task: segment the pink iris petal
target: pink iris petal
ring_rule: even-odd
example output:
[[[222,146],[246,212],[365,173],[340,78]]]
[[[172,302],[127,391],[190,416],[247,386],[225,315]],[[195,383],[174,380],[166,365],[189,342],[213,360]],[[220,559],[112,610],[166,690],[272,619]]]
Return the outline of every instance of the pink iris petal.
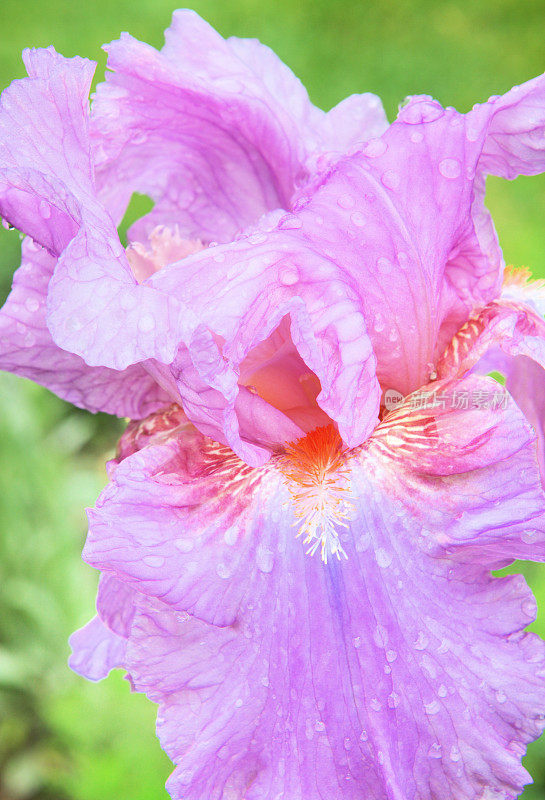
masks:
[[[152,598],[140,600],[128,638],[125,664],[134,686],[159,704],[158,730],[163,745],[178,766],[168,784],[173,798],[219,800],[227,790],[258,800],[275,794],[319,800],[325,795],[353,800],[362,796],[392,800],[430,795],[436,786],[461,800],[473,798],[486,788],[514,799],[529,778],[519,761],[527,743],[541,733],[545,717],[544,652],[540,639],[522,630],[535,617],[535,602],[521,577],[491,579],[489,570],[515,558],[545,558],[545,504],[535,456],[535,435],[511,400],[497,410],[438,408],[412,411],[410,400],[382,422],[364,447],[352,452],[349,463],[353,511],[342,539],[348,560],[327,562],[306,556],[294,529],[285,478],[274,460],[256,471],[195,433],[171,431],[171,438],[131,454],[112,472],[112,482],[91,514],[86,559]],[[436,381],[438,393],[489,391],[494,382],[473,376],[459,381]]]
[[[45,386],[69,402],[94,412],[101,411],[126,417],[141,418],[165,405],[171,399],[146,370],[144,363],[131,366],[120,372],[104,367],[88,367],[80,357],[63,350],[54,343],[47,327],[46,316],[47,290],[56,262],[47,252],[27,239],[23,243],[21,268],[15,273],[13,288],[8,300],[0,312],[0,368],[31,379]]]

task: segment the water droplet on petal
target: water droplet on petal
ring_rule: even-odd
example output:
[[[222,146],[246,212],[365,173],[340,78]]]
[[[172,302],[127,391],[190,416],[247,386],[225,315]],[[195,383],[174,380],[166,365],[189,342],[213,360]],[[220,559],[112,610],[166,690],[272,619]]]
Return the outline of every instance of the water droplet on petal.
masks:
[[[194,543],[193,539],[188,538],[186,539],[178,539],[174,541],[174,545],[179,551],[183,553],[187,553],[191,552],[194,548]]]
[[[353,644],[356,649],[359,649],[361,646],[361,637],[355,637],[353,640]]]
[[[450,757],[451,761],[456,762],[458,762],[461,758],[461,754],[459,748],[455,746],[452,746],[450,752]]]
[[[29,297],[25,302],[25,306],[27,310],[31,313],[35,313],[40,308],[40,303],[37,298],[33,297]]]
[[[291,214],[288,214],[280,220],[278,224],[278,228],[284,230],[294,230],[302,228],[303,223],[301,219],[295,215]]]
[[[461,172],[461,165],[459,160],[454,158],[446,158],[441,160],[439,164],[439,171],[445,178],[450,179],[454,179],[460,176]]]
[[[142,560],[148,566],[155,568],[160,568],[164,566],[165,562],[165,558],[161,556],[152,555],[148,556],[144,556]]]
[[[424,136],[422,132],[418,130],[412,132],[410,136],[410,140],[414,143],[421,143],[424,138]]]
[[[375,711],[379,712],[382,708],[382,706],[380,702],[377,698],[372,698],[370,702],[371,708]]]
[[[220,578],[224,579],[228,579],[229,578],[231,574],[229,570],[225,564],[223,563],[219,563],[216,568],[216,572]]]
[[[366,223],[365,217],[364,217],[363,213],[359,212],[352,213],[350,218],[353,225],[357,227],[363,227]]]
[[[299,272],[297,268],[293,266],[282,268],[279,273],[279,279],[282,284],[288,286],[292,285],[298,282],[299,278]]]
[[[392,555],[382,548],[378,548],[375,555],[377,563],[381,568],[386,568],[390,566],[393,560]]]
[[[51,208],[49,203],[45,200],[41,200],[39,204],[39,210],[40,216],[44,219],[49,219],[51,215]]]
[[[344,209],[352,209],[355,205],[355,200],[353,196],[349,194],[344,194],[338,197],[337,202],[339,206]]]
[[[428,751],[428,756],[431,758],[437,759],[442,757],[442,748],[439,743],[435,743],[431,745]]]
[[[386,653],[386,659],[389,663],[393,663],[396,659],[397,655],[396,651],[392,650],[387,650]]]
[[[388,700],[388,706],[393,709],[397,708],[399,705],[400,701],[400,697],[398,693],[394,692],[393,692],[389,695]]]
[[[439,697],[443,698],[447,696],[447,689],[445,685],[441,684],[438,689],[438,693]]]
[[[326,727],[324,723],[321,721],[317,721],[314,727],[317,732],[320,732],[325,731]]]
[[[364,730],[363,729],[360,735],[360,741],[364,742],[368,740],[368,735],[366,731]]]
[[[424,703],[425,713],[430,716],[434,715],[440,712],[441,708],[441,704],[436,700],[434,700],[429,703]]]
[[[400,174],[393,170],[386,170],[382,176],[381,180],[384,186],[392,190],[396,190],[399,186],[400,182]]]
[[[393,266],[392,262],[388,258],[384,257],[378,258],[376,263],[379,270],[384,273],[387,273],[391,271]]]
[[[370,140],[365,147],[363,151],[366,156],[370,158],[374,158],[382,156],[386,152],[388,145],[383,139],[379,138],[375,138]]]
[[[496,693],[496,699],[498,703],[502,704],[506,702],[507,698],[506,694],[503,691],[499,690]]]

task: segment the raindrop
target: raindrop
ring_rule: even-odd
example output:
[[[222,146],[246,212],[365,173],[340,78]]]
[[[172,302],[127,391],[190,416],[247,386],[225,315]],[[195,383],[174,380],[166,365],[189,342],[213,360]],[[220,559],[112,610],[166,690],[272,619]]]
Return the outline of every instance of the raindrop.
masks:
[[[353,225],[357,227],[363,227],[366,223],[365,216],[360,211],[352,213],[350,218]]]
[[[400,183],[400,174],[393,170],[386,170],[382,176],[381,180],[383,184],[386,188],[394,190],[398,188]]]
[[[355,200],[353,196],[349,194],[344,194],[338,197],[337,203],[340,207],[347,210],[353,208],[355,205]]]
[[[384,140],[379,138],[375,138],[370,140],[365,147],[363,152],[366,156],[370,158],[374,158],[382,156],[386,152],[388,145]]]
[[[279,273],[279,279],[282,284],[288,286],[293,285],[298,282],[299,278],[299,272],[297,268],[292,266],[293,267],[286,267],[281,269]]]
[[[379,548],[375,553],[377,564],[382,568],[386,568],[390,566],[393,560],[392,555],[382,548]]]
[[[446,158],[441,160],[439,164],[439,170],[441,174],[444,177],[448,179],[455,179],[459,177],[461,173],[461,165],[459,160],[455,158]]]
[[[29,297],[25,302],[25,306],[27,310],[31,313],[35,313],[40,308],[40,303],[37,298],[33,297]]]
[[[155,568],[160,568],[164,566],[165,562],[165,558],[161,556],[152,555],[148,556],[144,556],[142,560],[148,566]]]
[[[388,706],[393,709],[397,708],[399,705],[400,701],[400,697],[398,693],[394,692],[393,692],[389,695],[388,700]]]
[[[431,745],[428,751],[428,756],[431,758],[437,759],[442,757],[442,748],[439,743],[435,743]]]
[[[39,204],[39,210],[40,216],[44,219],[49,219],[51,215],[51,208],[48,202],[42,199]]]

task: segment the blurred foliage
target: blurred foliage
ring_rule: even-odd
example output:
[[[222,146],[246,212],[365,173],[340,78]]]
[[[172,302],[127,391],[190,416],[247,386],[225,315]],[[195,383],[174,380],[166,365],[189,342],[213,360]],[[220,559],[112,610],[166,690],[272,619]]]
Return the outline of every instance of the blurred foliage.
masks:
[[[84,506],[92,504],[105,480],[104,463],[118,438],[122,422],[74,410],[39,387],[6,375],[0,377],[0,800],[153,800],[167,796],[161,787],[171,767],[154,738],[154,706],[139,695],[130,695],[128,685],[119,673],[94,686],[74,676],[66,666],[68,634],[92,615],[97,576],[79,560],[85,532]],[[255,36],[271,46],[306,84],[314,102],[327,109],[351,92],[374,91],[382,97],[391,119],[406,94],[425,93],[463,110],[544,71],[545,0],[475,0],[471,4],[438,0],[378,0],[371,2],[332,0],[197,0],[191,5],[224,35]],[[0,7],[0,88],[25,73],[19,56],[22,47],[53,45],[66,55],[82,54],[98,61],[98,78],[104,73],[105,55],[99,48],[126,30],[158,47],[176,4],[163,0],[99,0],[86,4],[54,0],[2,0]],[[508,182],[489,179],[487,201],[493,212],[508,263],[529,266],[537,276],[545,277],[545,180],[544,176]],[[19,257],[19,234],[0,229],[0,302],[6,297]],[[537,783],[525,791],[523,800],[545,800],[545,744],[537,743],[530,748],[527,764]],[[524,571],[537,596],[541,610],[545,608],[545,581],[541,570],[531,565],[516,565]],[[545,634],[545,611],[532,628]]]

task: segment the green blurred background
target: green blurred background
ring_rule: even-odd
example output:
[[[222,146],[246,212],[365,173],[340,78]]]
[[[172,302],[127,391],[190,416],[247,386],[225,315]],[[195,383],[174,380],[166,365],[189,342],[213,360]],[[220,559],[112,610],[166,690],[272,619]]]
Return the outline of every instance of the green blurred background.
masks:
[[[162,786],[171,766],[154,737],[155,707],[139,695],[132,696],[120,673],[95,686],[73,675],[66,666],[68,634],[93,615],[96,575],[79,560],[85,533],[84,507],[92,504],[105,480],[104,462],[111,454],[123,425],[120,421],[75,410],[41,388],[2,373],[0,385],[0,800],[155,800],[168,797]],[[390,119],[407,94],[426,93],[461,110],[545,71],[545,3],[541,0],[490,0],[459,3],[419,0],[352,2],[337,0],[196,0],[192,6],[224,35],[254,36],[271,46],[304,82],[314,102],[327,109],[352,92],[373,91],[381,95]],[[0,7],[0,88],[24,74],[19,54],[23,47],[53,45],[65,55],[80,54],[98,60],[98,76],[102,76],[106,59],[100,47],[124,30],[158,47],[176,4],[167,0],[98,0],[84,4],[54,0],[2,0]],[[545,177],[520,179],[510,184],[497,180],[488,182],[488,203],[494,214],[508,263],[530,266],[536,276],[545,277]],[[0,303],[5,299],[19,258],[19,234],[0,229]],[[545,800],[545,742],[532,745],[526,763],[537,782],[523,793],[524,800]],[[520,565],[537,595],[541,610],[534,629],[545,636],[545,569]]]

